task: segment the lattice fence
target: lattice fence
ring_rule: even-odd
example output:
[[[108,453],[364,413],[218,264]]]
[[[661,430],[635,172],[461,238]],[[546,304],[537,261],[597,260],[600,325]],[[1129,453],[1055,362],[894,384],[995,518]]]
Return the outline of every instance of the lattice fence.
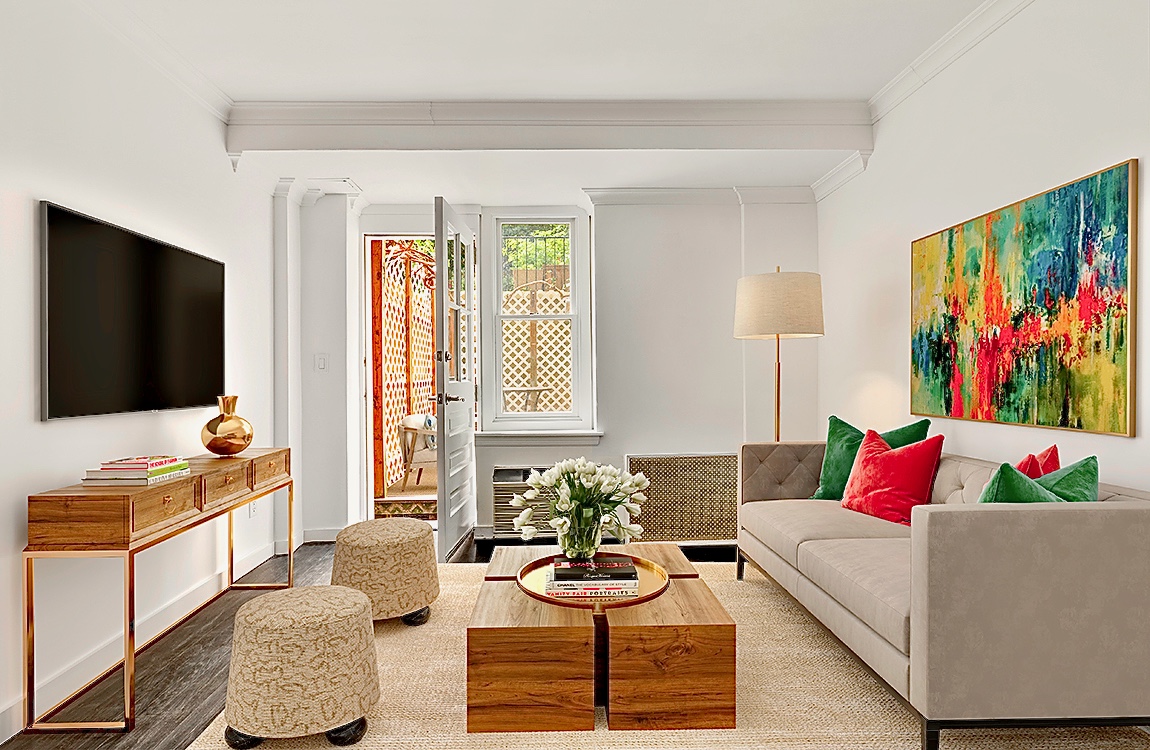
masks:
[[[375,466],[375,497],[382,497],[385,488],[402,479],[403,465],[399,422],[410,413],[427,413],[433,409],[429,399],[434,393],[434,268],[420,261],[415,240],[371,240],[372,270],[372,297],[375,431],[374,439],[376,456],[384,456]],[[408,334],[411,338],[411,403],[408,402]],[[408,331],[408,272],[410,268],[411,325]]]
[[[502,334],[502,385],[505,391],[505,410],[512,411],[569,412],[572,408],[572,325],[570,320],[504,320]],[[569,312],[569,295],[562,291],[539,291],[522,289],[503,294],[503,310],[505,314],[565,314]],[[516,391],[516,389],[547,388],[538,394],[538,403],[533,405],[531,391]]]

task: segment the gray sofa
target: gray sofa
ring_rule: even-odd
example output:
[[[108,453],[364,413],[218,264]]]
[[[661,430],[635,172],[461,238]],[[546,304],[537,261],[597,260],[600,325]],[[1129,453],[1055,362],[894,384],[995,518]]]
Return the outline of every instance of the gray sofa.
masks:
[[[942,729],[968,727],[1150,725],[1150,493],[1102,484],[1099,503],[982,504],[976,502],[997,464],[954,455],[943,455],[929,505],[913,508],[910,528],[844,509],[835,501],[806,499],[817,489],[825,443],[749,443],[741,449],[738,545],[740,579],[747,561],[778,583],[922,719],[924,750],[936,750]]]

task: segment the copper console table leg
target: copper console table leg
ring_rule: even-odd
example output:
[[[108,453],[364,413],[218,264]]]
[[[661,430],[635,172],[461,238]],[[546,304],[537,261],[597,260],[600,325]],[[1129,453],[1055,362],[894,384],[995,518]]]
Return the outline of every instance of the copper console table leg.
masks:
[[[24,666],[25,688],[24,708],[26,732],[35,733],[58,732],[127,732],[133,728],[135,720],[135,639],[134,551],[103,552],[99,551],[88,552],[62,551],[58,552],[23,552],[24,643]],[[53,722],[45,720],[92,684],[86,685],[44,713],[38,715],[35,706],[35,606],[34,575],[36,558],[95,558],[120,557],[124,563],[124,691],[124,718],[120,721],[67,721]]]
[[[234,528],[233,509],[227,513],[228,527],[228,565],[227,588],[243,590],[272,590],[288,588],[294,586],[294,481],[286,485],[288,493],[287,512],[287,522],[288,570],[286,582],[266,583],[236,583],[234,579]]]

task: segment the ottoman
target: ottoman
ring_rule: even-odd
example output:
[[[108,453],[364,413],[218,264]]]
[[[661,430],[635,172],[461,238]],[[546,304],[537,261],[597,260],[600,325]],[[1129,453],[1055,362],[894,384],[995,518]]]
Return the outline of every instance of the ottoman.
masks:
[[[432,528],[427,522],[408,518],[372,519],[348,526],[337,534],[331,584],[357,589],[367,595],[371,602],[372,616],[376,620],[399,617],[408,625],[422,625],[429,617],[431,604],[439,595],[436,557]]]
[[[225,742],[238,750],[255,747],[266,738],[298,737],[323,732],[332,744],[345,745],[357,743],[367,729],[366,715],[379,699],[380,693],[370,601],[362,592],[340,586],[316,586],[281,590],[262,595],[243,604],[236,613],[225,710]]]

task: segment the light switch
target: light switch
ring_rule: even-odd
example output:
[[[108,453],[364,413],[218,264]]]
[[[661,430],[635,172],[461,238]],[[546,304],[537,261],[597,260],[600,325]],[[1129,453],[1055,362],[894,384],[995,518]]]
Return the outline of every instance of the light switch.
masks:
[[[326,371],[328,368],[328,354],[315,354],[315,369],[318,371]]]

